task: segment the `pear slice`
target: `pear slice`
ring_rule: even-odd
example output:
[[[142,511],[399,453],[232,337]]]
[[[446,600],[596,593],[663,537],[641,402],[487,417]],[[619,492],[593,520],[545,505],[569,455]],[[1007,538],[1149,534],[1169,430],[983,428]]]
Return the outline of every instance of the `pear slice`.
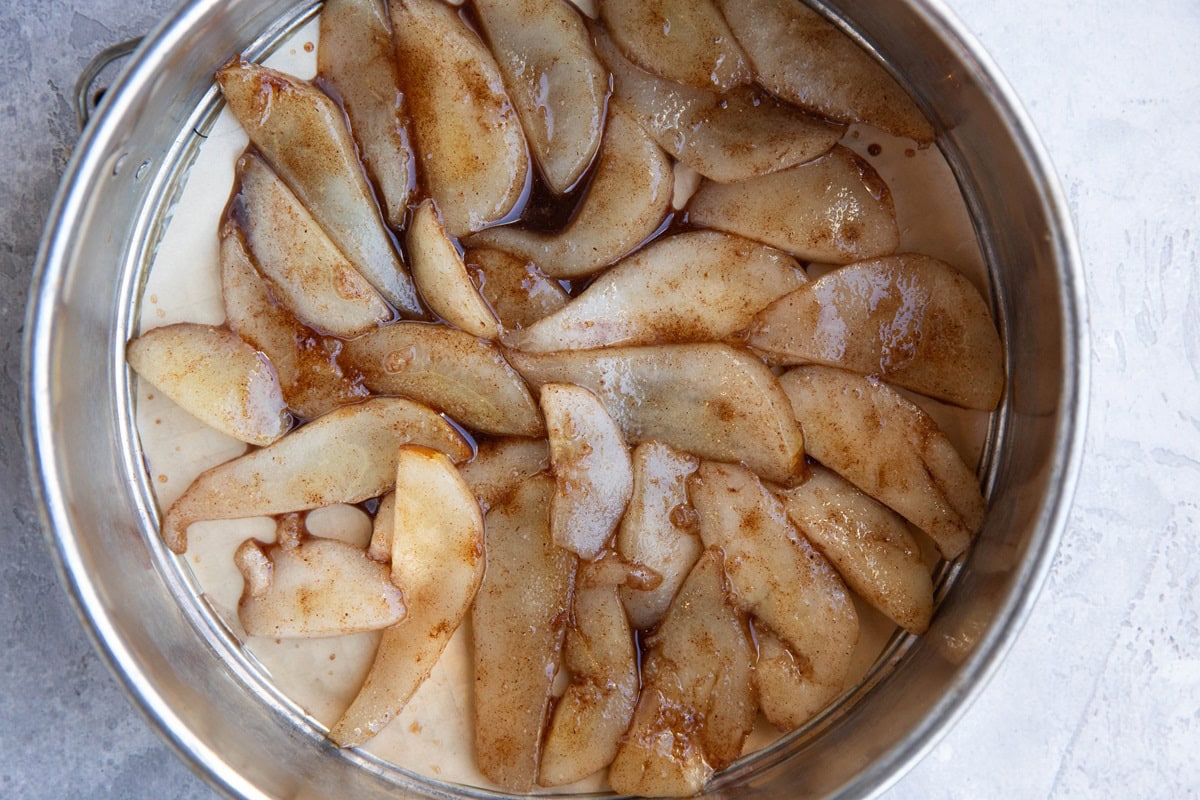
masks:
[[[608,766],[615,756],[621,739],[630,724],[640,688],[637,653],[633,635],[615,585],[586,585],[591,565],[584,565],[580,570],[572,616],[565,643],[565,662],[571,681],[555,706],[543,747],[538,783],[548,787],[565,785],[582,779]]]
[[[910,138],[921,144],[931,143],[935,134],[932,126],[908,95],[873,56],[804,3],[793,0],[717,0],[725,19],[748,56],[759,82],[774,94],[807,110],[844,123],[867,123],[897,136]]]
[[[341,407],[313,421],[271,445],[212,468],[201,474],[168,510],[162,521],[162,535],[168,546],[178,554],[187,550],[187,528],[199,520],[233,519],[288,513],[339,503],[357,503],[380,495],[394,486],[397,447],[410,441],[443,451],[456,462],[468,459],[472,452],[470,443],[446,420],[427,407],[399,398],[373,398],[356,405]]]
[[[720,344],[685,344],[536,354],[508,351],[509,362],[536,388],[548,383],[573,383],[586,387],[598,395],[631,444],[656,439],[701,458],[744,463],[766,479],[790,485],[804,473],[803,436],[774,374],[759,360],[743,350]]]
[[[504,329],[519,329],[530,325],[562,308],[571,299],[561,284],[543,274],[532,261],[496,249],[478,248],[466,251],[463,260],[480,292],[496,315]]]
[[[809,480],[799,486],[777,492],[790,520],[834,566],[852,590],[900,626],[915,634],[922,634],[927,628],[933,612],[933,589],[930,572],[922,560],[920,548],[903,519],[830,470],[815,465]]]
[[[633,494],[616,536],[616,548],[623,558],[656,571],[663,579],[654,589],[639,590],[626,587],[620,590],[621,599],[634,627],[645,631],[657,625],[703,550],[695,528],[695,514],[687,499],[686,480],[697,468],[700,462],[693,456],[680,452],[661,442],[649,441],[638,445],[633,452]]]
[[[199,420],[229,436],[251,444],[267,445],[281,437],[291,426],[277,375],[269,360],[229,330],[195,323],[178,323],[149,330],[127,344],[126,353],[127,362],[140,376]]]
[[[535,783],[554,677],[560,665],[577,557],[551,541],[549,506],[555,489],[552,477],[541,473],[523,482],[504,500],[490,510],[485,519],[486,572],[472,609],[475,676],[476,760],[481,774],[510,792],[528,792]]]
[[[395,491],[391,491],[381,497],[372,522],[372,533],[367,549],[368,556],[372,559],[381,563],[390,564],[395,520],[395,506],[396,500]]]
[[[344,374],[336,359],[342,345],[337,340],[322,336],[301,323],[289,312],[273,300],[274,294],[252,263],[240,233],[229,224],[222,227],[220,247],[221,282],[227,325],[253,348],[267,356],[276,370],[284,399],[295,413],[306,419],[313,419],[341,405],[361,401],[368,392],[359,382]]]
[[[434,200],[451,235],[459,238],[501,219],[511,211],[526,188],[530,175],[526,143],[519,119],[507,95],[497,63],[478,36],[452,8],[437,0],[390,0],[392,27],[402,87],[409,107],[422,181]]]
[[[601,270],[635,249],[658,229],[668,214],[673,190],[671,161],[633,118],[617,104],[610,104],[604,139],[595,169],[580,207],[562,231],[550,234],[509,226],[491,228],[470,238],[471,247],[495,247],[534,262],[549,276],[561,278],[582,277]]]
[[[474,6],[526,134],[533,155],[551,191],[560,194],[570,189],[591,162],[600,144],[609,85],[607,72],[593,51],[588,31],[578,13],[562,0],[525,0],[517,4],[503,0],[475,0]]]
[[[568,384],[550,384],[541,387],[540,402],[546,421],[552,469],[556,480],[556,491],[551,505],[552,535],[555,543],[588,560],[595,558],[605,546],[618,525],[632,494],[633,477],[630,457],[620,430],[598,397],[586,388]]]
[[[391,319],[392,313],[386,302],[335,246],[296,197],[265,163],[251,152],[238,161],[238,181],[233,201],[232,218],[243,233],[248,248],[263,275],[272,281],[278,301],[309,327],[344,338],[360,335]]]
[[[404,227],[408,201],[415,177],[415,158],[410,143],[404,112],[404,99],[399,87],[389,19],[379,0],[328,0],[322,5],[317,55],[319,76],[338,96],[345,111],[364,166],[377,191],[389,225],[397,230]]]
[[[248,635],[277,638],[308,638],[344,635],[386,628],[404,619],[406,611],[400,590],[389,581],[387,569],[366,557],[362,549],[334,540],[314,538],[302,542],[289,549],[275,545],[266,554],[257,540],[249,539],[239,547],[234,559],[245,579],[245,586],[238,610],[239,620]]]
[[[217,81],[230,108],[256,147],[314,217],[335,244],[374,287],[405,317],[423,317],[412,282],[395,250],[361,166],[341,108],[315,86],[285,74],[241,60],[234,60],[217,72]]]
[[[460,467],[460,472],[485,511],[498,504],[524,480],[550,468],[549,446],[545,439],[510,438],[488,441],[480,444],[475,458]]]
[[[341,358],[342,362],[360,373],[367,387],[377,393],[404,395],[437,408],[471,429],[501,435],[538,436],[544,431],[539,411],[525,383],[492,343],[459,330],[416,322],[399,322],[345,343]]]
[[[631,64],[603,31],[595,36],[598,53],[612,71],[615,94],[663,149],[704,176],[720,182],[736,182],[783,169],[814,159],[830,150],[842,136],[844,127],[811,116],[776,99],[756,87],[737,87],[723,94],[685,86],[662,79]]]
[[[630,60],[639,66],[669,81],[722,93],[752,80],[752,74],[744,53],[712,0],[601,0],[600,14],[613,39]]]
[[[753,676],[753,683],[759,706],[768,722],[779,730],[786,732],[799,728],[813,716],[814,712],[824,706],[820,692],[816,696],[807,674],[807,661],[790,649],[766,626],[758,621],[754,629],[758,650]]]
[[[931,417],[880,381],[829,367],[812,365],[793,369],[779,379],[805,431],[810,454],[872,497],[886,504],[930,536],[945,559],[953,559],[963,552],[982,523],[986,507],[975,476]]]
[[[643,686],[631,726],[610,769],[608,782],[616,793],[660,797],[685,797],[699,793],[715,769],[723,768],[740,756],[743,744],[754,723],[755,706],[751,683],[752,645],[742,622],[727,601],[728,585],[719,551],[705,551],[685,581],[656,634],[649,639],[642,672]]]
[[[369,673],[353,702],[330,731],[329,738],[341,747],[358,746],[373,736],[397,716],[426,679],[468,611],[484,575],[483,518],[477,501],[451,461],[442,452],[407,444],[398,450],[391,559],[391,582],[403,589],[409,611],[404,623],[385,629]]]
[[[907,254],[853,264],[834,271],[772,304],[755,319],[747,342],[777,364],[818,363],[879,377],[888,382],[969,408],[991,410],[997,406],[1004,387],[1003,355],[1000,340],[983,298],[971,282],[949,265],[928,256]]]
[[[858,635],[858,618],[847,589],[831,565],[792,525],[780,500],[770,493],[752,473],[739,466],[704,462],[688,482],[689,497],[698,514],[700,535],[705,546],[722,548],[734,602],[742,611],[760,618],[800,656],[804,681],[798,689],[802,694],[804,707],[809,717],[823,708],[844,689]]]
[[[628,257],[598,277],[584,291],[561,310],[523,330],[508,333],[504,343],[517,349],[533,352],[675,342],[721,340],[746,327],[760,310],[808,281],[792,257],[744,238],[713,231],[692,231],[661,239]]]
[[[689,203],[689,220],[694,224],[734,233],[777,247],[805,260],[839,265],[893,253],[899,245],[899,234],[891,192],[872,167],[848,149],[839,145],[826,155],[811,162],[735,184],[704,182]]]
[[[475,336],[486,339],[496,339],[499,334],[498,321],[472,282],[458,250],[448,237],[432,201],[426,200],[416,210],[407,238],[414,279],[421,294],[431,309],[449,323]]]

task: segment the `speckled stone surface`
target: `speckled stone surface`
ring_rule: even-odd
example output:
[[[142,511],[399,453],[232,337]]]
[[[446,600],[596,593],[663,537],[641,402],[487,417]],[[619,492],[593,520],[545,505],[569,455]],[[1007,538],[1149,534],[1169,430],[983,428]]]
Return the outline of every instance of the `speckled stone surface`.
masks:
[[[1200,9],[1195,0],[1153,0],[1125,4],[1096,0],[952,0],[951,5],[983,42],[1024,100],[1059,170],[1076,222],[1086,262],[1092,338],[1091,415],[1082,480],[1067,533],[1046,588],[1020,639],[989,686],[950,734],[888,794],[888,798],[1193,797],[1200,794],[1200,406],[1200,111],[1200,73],[1194,68]],[[42,223],[77,133],[71,101],[75,78],[91,56],[105,46],[146,31],[171,8],[174,0],[7,0],[0,9],[0,141],[4,143],[0,222],[0,409],[0,484],[4,491],[0,527],[0,798],[204,798],[214,796],[145,724],[96,655],[58,582],[30,497],[19,433],[20,340],[26,291]]]

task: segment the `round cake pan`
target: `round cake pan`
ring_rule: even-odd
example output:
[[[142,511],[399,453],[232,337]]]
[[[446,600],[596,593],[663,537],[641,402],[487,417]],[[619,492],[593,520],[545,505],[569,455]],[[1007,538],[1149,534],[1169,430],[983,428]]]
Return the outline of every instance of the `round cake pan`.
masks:
[[[131,332],[131,307],[169,208],[170,198],[219,102],[212,71],[237,52],[257,57],[319,6],[282,0],[191,0],[144,40],[90,122],[68,167],[46,227],[31,289],[25,344],[25,430],[33,484],[40,498],[44,528],[85,627],[134,701],[179,753],[213,785],[233,796],[275,798],[480,796],[480,792],[424,781],[354,752],[339,751],[268,681],[198,600],[194,586],[159,538],[134,430],[124,346]],[[928,113],[973,216],[989,272],[994,306],[1006,346],[1009,385],[995,422],[986,485],[990,510],[974,546],[955,569],[929,632],[890,649],[866,685],[811,728],[735,765],[710,785],[709,797],[858,797],[878,794],[928,751],[980,690],[1017,634],[1035,599],[1066,521],[1082,449],[1087,373],[1083,280],[1068,213],[1049,162],[1019,104],[987,56],[945,5],[935,0],[842,0],[817,5],[887,64]]]

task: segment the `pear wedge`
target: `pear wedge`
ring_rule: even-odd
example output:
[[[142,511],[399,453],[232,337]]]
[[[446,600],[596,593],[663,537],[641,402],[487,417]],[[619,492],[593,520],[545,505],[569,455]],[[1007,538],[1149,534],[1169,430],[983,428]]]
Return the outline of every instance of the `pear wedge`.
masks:
[[[794,652],[767,627],[761,623],[756,623],[755,634],[758,650],[753,676],[753,683],[759,706],[768,722],[779,730],[786,732],[799,728],[813,716],[814,712],[825,705],[822,692],[815,692],[807,673],[807,661]]]
[[[820,711],[844,689],[859,631],[857,615],[846,587],[829,562],[796,532],[780,500],[771,494],[751,472],[739,466],[704,462],[688,482],[689,497],[698,514],[700,535],[705,546],[722,548],[734,603],[743,611],[762,620],[800,656],[804,680],[798,688],[807,716]]]
[[[610,104],[608,119],[594,174],[579,208],[563,230],[549,234],[509,225],[489,229],[473,236],[468,242],[471,247],[494,247],[534,262],[549,276],[561,278],[582,277],[601,270],[635,249],[658,229],[668,214],[674,185],[670,159],[630,115],[615,104]]]
[[[404,619],[406,611],[400,590],[389,581],[387,569],[366,557],[362,549],[339,541],[314,538],[302,542],[289,549],[277,545],[264,554],[262,544],[252,538],[244,542],[235,555],[235,562],[243,574],[245,586],[238,610],[238,618],[248,635],[277,638],[311,638],[344,635],[386,628]]]
[[[488,441],[479,445],[475,458],[459,467],[461,474],[472,490],[485,512],[500,502],[524,480],[550,468],[549,446],[545,439],[508,438]]]
[[[971,409],[992,410],[998,404],[1005,384],[1001,341],[982,295],[969,281],[952,267],[927,255],[907,254],[853,264],[834,271],[773,303],[755,318],[747,342],[777,364],[823,364],[878,377],[890,383]]]
[[[345,111],[364,166],[377,191],[389,225],[396,231],[404,227],[408,201],[415,179],[415,157],[410,144],[403,99],[399,86],[389,19],[380,0],[326,0],[321,9],[318,51],[318,75],[338,96]]]
[[[562,309],[527,328],[506,334],[506,345],[531,352],[726,339],[747,326],[760,310],[808,281],[804,273],[790,256],[746,239],[714,231],[692,231],[661,239],[628,257],[598,277],[585,290]]]
[[[719,182],[735,182],[784,169],[820,157],[837,143],[845,129],[841,126],[807,114],[772,97],[758,87],[737,87],[723,94],[666,81],[630,63],[602,30],[594,36],[598,53],[612,71],[615,96],[630,110],[655,141],[675,158],[706,177]]]
[[[276,370],[283,395],[289,407],[299,416],[308,419],[316,418],[341,405],[361,401],[368,392],[357,379],[344,374],[336,359],[342,345],[338,340],[322,336],[304,325],[273,299],[276,294],[253,265],[240,233],[230,225],[224,225],[221,233],[220,250],[221,282],[227,325],[253,348],[267,356]]]
[[[695,457],[678,451],[660,442],[648,440],[633,450],[633,495],[616,534],[616,548],[624,559],[654,570],[661,576],[661,584],[650,589],[620,588],[620,596],[633,627],[648,631],[658,624],[703,550],[695,525],[695,514],[687,498],[686,481],[700,463]]]
[[[192,323],[178,323],[149,330],[127,344],[126,353],[127,362],[140,376],[199,420],[232,437],[251,444],[267,445],[278,439],[292,426],[278,378],[269,360],[230,330]]]
[[[391,491],[381,497],[372,522],[372,533],[367,549],[368,556],[374,560],[384,564],[391,564],[392,540],[395,524],[395,506],[396,500],[395,491]]]
[[[893,509],[931,537],[944,557],[951,560],[963,552],[982,523],[986,506],[977,479],[933,420],[924,412],[878,380],[829,367],[811,365],[791,370],[779,379],[805,431],[809,454],[868,494]]]
[[[592,48],[588,31],[578,13],[563,0],[525,0],[515,3],[504,0],[475,0],[474,6],[526,135],[533,155],[551,191],[562,194],[574,184],[593,159],[600,144],[609,87],[608,74]]]
[[[546,421],[552,470],[556,481],[556,490],[551,507],[551,526],[554,543],[588,560],[595,558],[608,542],[620,521],[632,494],[633,476],[629,454],[620,430],[598,397],[587,389],[576,385],[551,383],[541,387],[540,403]]]
[[[630,728],[609,771],[609,783],[616,793],[657,797],[685,797],[699,793],[715,769],[723,768],[739,757],[746,737],[754,724],[755,705],[751,682],[752,645],[743,623],[727,600],[729,588],[719,550],[706,551],[692,570],[666,614],[657,633],[649,639],[642,672],[643,686]]]
[[[231,216],[242,232],[247,246],[262,274],[272,281],[276,298],[303,323],[316,330],[345,338],[359,335],[391,319],[393,313],[383,298],[341,253],[295,196],[263,160],[248,152],[238,161],[238,176]]]
[[[526,143],[519,119],[506,92],[497,63],[478,36],[451,7],[437,0],[390,0],[390,11],[399,72],[410,114],[421,179],[435,201],[451,236],[462,237],[501,219],[511,211],[525,189],[530,177]]]
[[[433,669],[450,639],[468,613],[484,574],[483,518],[477,501],[453,464],[442,452],[407,444],[398,453],[391,558],[391,582],[403,589],[409,612],[404,624],[391,626],[384,630],[372,667],[353,702],[330,731],[329,738],[341,747],[357,746],[371,738],[399,714]]]
[[[549,508],[555,485],[551,477],[542,473],[527,480],[487,514],[485,544],[487,569],[472,610],[475,675],[476,760],[481,774],[510,792],[528,792],[535,784],[554,677],[560,666],[577,557],[551,541]]]
[[[744,53],[712,0],[602,0],[599,5],[600,15],[616,43],[633,63],[663,78],[676,83],[723,93],[753,79]]]
[[[909,96],[873,56],[804,3],[793,0],[716,0],[727,22],[747,55],[759,82],[772,93],[805,109],[844,123],[867,123],[897,136],[910,138],[921,144],[931,143],[935,134],[932,126]]]
[[[423,317],[412,282],[395,250],[361,166],[343,113],[336,103],[311,84],[273,70],[236,59],[217,72],[217,80],[230,109],[257,148],[314,217],[335,244],[374,287],[405,317]]]
[[[745,351],[722,344],[686,344],[536,354],[508,351],[509,362],[536,388],[549,383],[575,383],[596,393],[632,445],[655,438],[683,451],[714,460],[742,462],[767,480],[791,485],[804,474],[803,436],[776,378],[762,362]]]
[[[512,330],[527,327],[560,309],[570,300],[569,295],[559,282],[544,275],[532,261],[496,249],[478,248],[466,251],[464,258],[467,270],[504,329]]]
[[[178,554],[187,550],[187,528],[199,520],[232,519],[288,513],[339,503],[357,503],[378,496],[392,488],[395,478],[395,462],[398,446],[411,442],[439,449],[457,463],[471,457],[471,445],[449,422],[427,407],[399,398],[373,398],[356,405],[341,407],[308,424],[271,445],[212,468],[201,474],[168,510],[162,521],[162,534],[168,546]]]
[[[580,567],[571,623],[565,641],[565,664],[571,678],[563,695],[556,704],[545,739],[538,780],[541,786],[560,786],[580,780],[608,766],[616,755],[620,741],[631,721],[640,688],[637,654],[633,634],[614,585],[585,586],[591,564]]]
[[[875,608],[902,627],[915,634],[922,634],[927,628],[933,612],[933,589],[930,571],[921,558],[920,547],[902,518],[833,472],[820,466],[813,466],[810,479],[799,486],[777,492],[789,518],[800,531],[835,567],[850,588]]]
[[[434,407],[473,430],[500,435],[537,436],[544,432],[541,416],[526,384],[492,343],[459,330],[416,322],[399,322],[345,343],[341,362],[362,375],[366,386],[376,393],[403,395]]]
[[[899,234],[891,192],[872,167],[848,149],[839,145],[826,155],[808,163],[738,183],[726,184],[704,181],[689,203],[689,220],[694,224],[734,233],[777,247],[805,260],[839,265],[893,253],[899,245]]]
[[[499,325],[497,319],[472,282],[458,250],[448,237],[432,201],[426,200],[416,210],[407,238],[414,279],[421,294],[431,309],[449,323],[475,336],[486,339],[496,339],[499,335]]]

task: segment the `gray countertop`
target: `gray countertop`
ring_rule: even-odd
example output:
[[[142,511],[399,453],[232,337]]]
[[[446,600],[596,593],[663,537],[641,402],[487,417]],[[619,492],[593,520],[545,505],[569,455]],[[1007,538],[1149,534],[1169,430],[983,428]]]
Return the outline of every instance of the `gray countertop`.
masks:
[[[1087,268],[1093,376],[1086,460],[1068,531],[1035,611],[995,678],[950,734],[888,794],[888,798],[1193,797],[1200,793],[1200,543],[1200,200],[1200,72],[1195,69],[1200,13],[1196,0],[1155,0],[1121,4],[1096,0],[951,0],[950,4],[980,38],[1022,97],[1056,164],[1077,225]],[[0,798],[202,798],[214,795],[141,720],[95,653],[59,584],[30,496],[19,429],[20,341],[26,291],[41,227],[76,136],[71,87],[88,58],[105,46],[146,31],[167,12],[175,0],[29,0],[0,8],[0,140],[5,143],[0,215],[0,324],[4,332],[0,404],[0,484],[6,509],[0,541],[0,670]]]

